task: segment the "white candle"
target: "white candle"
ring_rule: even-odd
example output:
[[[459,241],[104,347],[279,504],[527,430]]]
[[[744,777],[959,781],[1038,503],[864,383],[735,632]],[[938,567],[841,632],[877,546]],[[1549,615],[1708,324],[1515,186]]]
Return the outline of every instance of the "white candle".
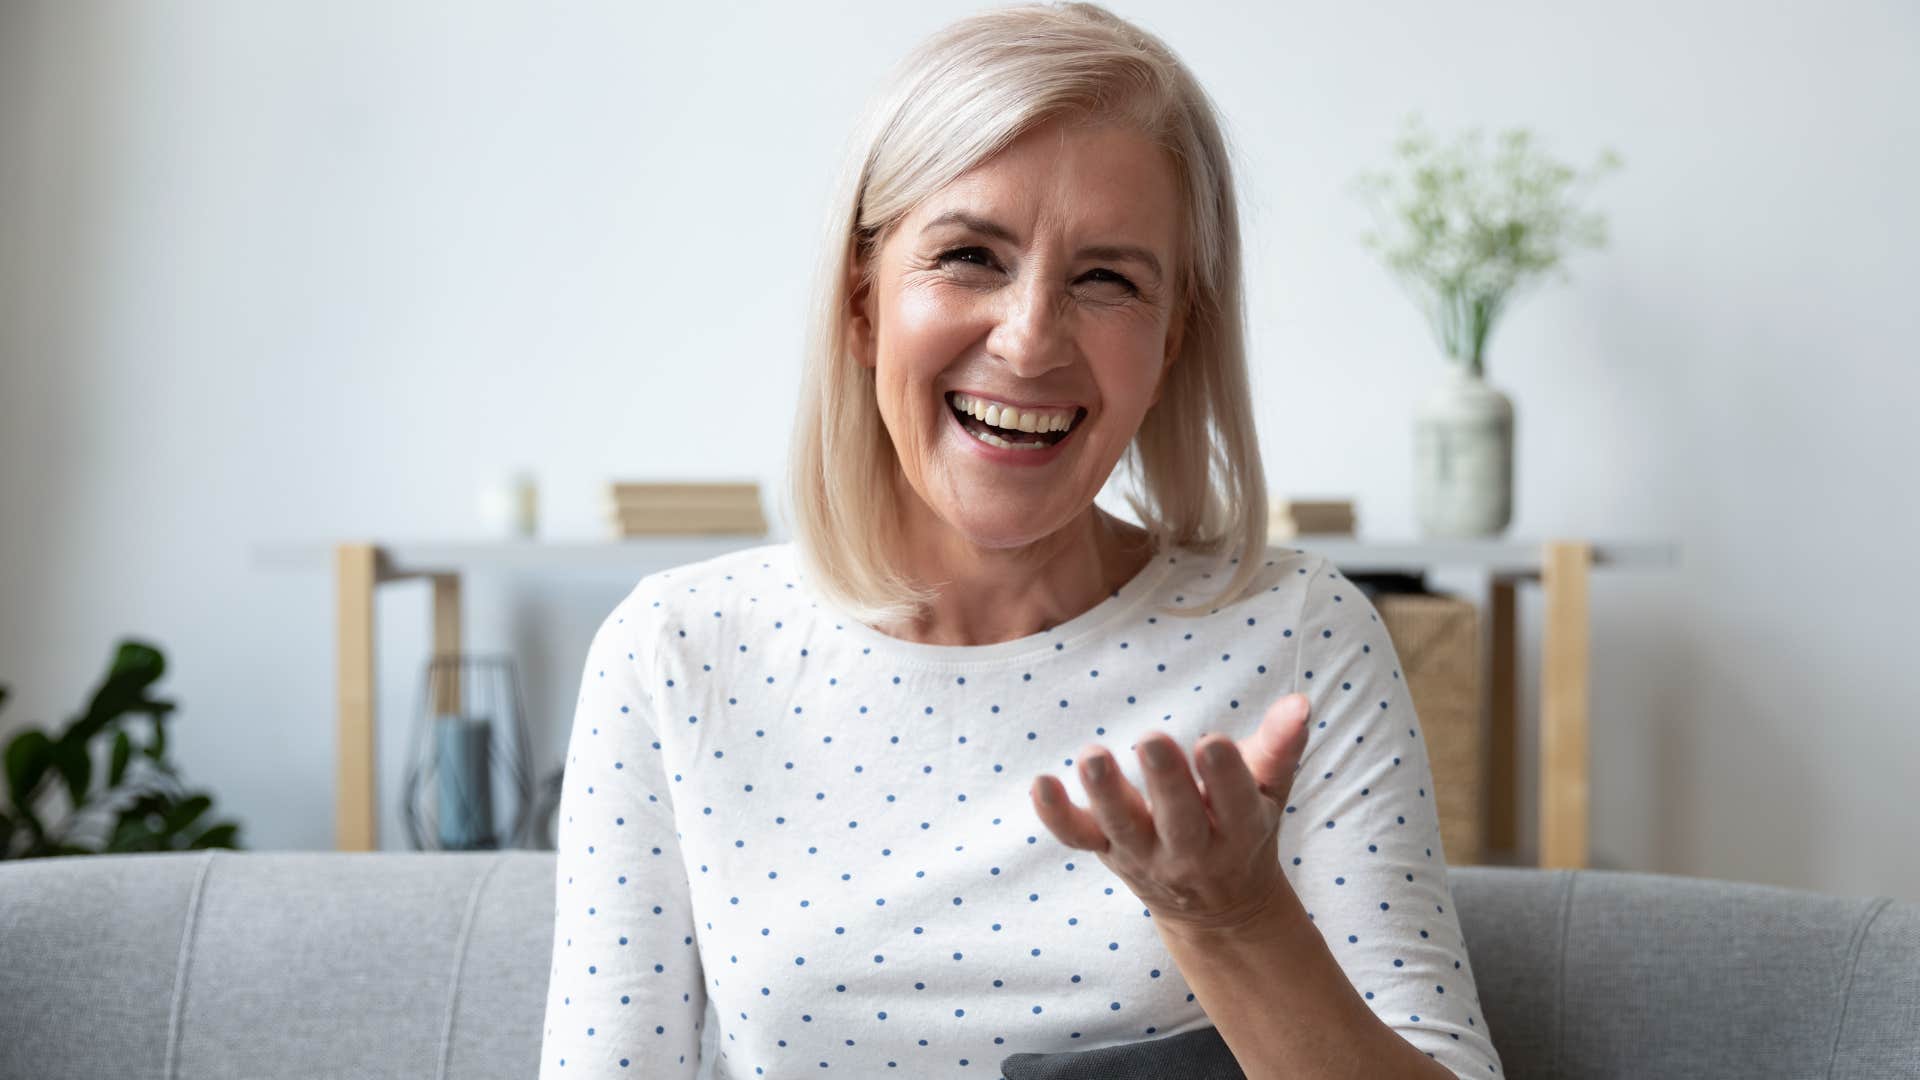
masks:
[[[480,496],[480,509],[483,522],[490,535],[508,539],[531,539],[538,531],[537,485],[531,472],[521,471],[494,481],[482,489]]]

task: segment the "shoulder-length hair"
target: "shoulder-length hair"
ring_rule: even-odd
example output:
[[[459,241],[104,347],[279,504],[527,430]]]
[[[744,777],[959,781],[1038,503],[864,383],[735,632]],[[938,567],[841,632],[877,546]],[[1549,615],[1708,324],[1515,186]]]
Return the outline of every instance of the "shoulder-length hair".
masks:
[[[1123,496],[1161,553],[1176,545],[1207,554],[1238,547],[1238,566],[1218,597],[1188,608],[1164,607],[1169,614],[1195,615],[1238,598],[1252,583],[1268,541],[1265,483],[1252,412],[1244,340],[1241,255],[1236,197],[1225,142],[1211,100],[1182,63],[1160,39],[1090,2],[1010,6],[963,18],[925,40],[896,67],[857,125],[833,193],[812,294],[806,357],[790,451],[788,491],[801,571],[821,593],[866,623],[916,619],[939,588],[910,580],[894,560],[900,539],[896,453],[878,406],[872,371],[855,362],[849,347],[849,311],[859,266],[871,282],[872,254],[914,206],[1039,124],[1057,118],[1123,124],[1164,148],[1176,170],[1182,204],[1176,316],[1185,317],[1180,346],[1154,404],[1121,459],[1136,485]]]

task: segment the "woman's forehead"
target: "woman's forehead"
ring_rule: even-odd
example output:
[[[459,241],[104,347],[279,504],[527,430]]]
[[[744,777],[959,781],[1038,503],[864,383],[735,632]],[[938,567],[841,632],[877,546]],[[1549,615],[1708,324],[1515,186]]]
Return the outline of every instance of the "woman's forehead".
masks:
[[[1111,144],[1064,157],[1008,157],[1005,152],[982,163],[923,200],[902,222],[911,237],[974,233],[1024,247],[1034,232],[1061,232],[1072,242],[1147,246],[1169,243],[1179,212],[1179,192],[1170,159],[1160,150],[1140,139],[1136,147],[1122,148]]]

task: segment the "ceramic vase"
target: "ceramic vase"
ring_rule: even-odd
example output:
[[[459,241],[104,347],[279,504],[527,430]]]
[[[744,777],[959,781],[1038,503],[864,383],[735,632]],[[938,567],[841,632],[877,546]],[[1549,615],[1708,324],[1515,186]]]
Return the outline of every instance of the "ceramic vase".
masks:
[[[1467,363],[1449,361],[1446,375],[1417,405],[1415,419],[1415,511],[1421,534],[1430,539],[1466,539],[1498,536],[1508,527],[1512,516],[1513,462],[1513,407],[1507,396],[1492,387]]]

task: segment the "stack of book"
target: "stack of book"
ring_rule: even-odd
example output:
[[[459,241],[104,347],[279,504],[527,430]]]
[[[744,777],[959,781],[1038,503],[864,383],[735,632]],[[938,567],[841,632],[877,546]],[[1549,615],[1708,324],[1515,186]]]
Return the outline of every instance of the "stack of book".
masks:
[[[1356,528],[1355,515],[1351,499],[1316,500],[1273,498],[1269,510],[1269,539],[1282,540],[1306,534],[1353,536]]]
[[[615,482],[610,483],[606,493],[605,508],[614,539],[646,535],[695,533],[763,535],[767,533],[757,482]]]

